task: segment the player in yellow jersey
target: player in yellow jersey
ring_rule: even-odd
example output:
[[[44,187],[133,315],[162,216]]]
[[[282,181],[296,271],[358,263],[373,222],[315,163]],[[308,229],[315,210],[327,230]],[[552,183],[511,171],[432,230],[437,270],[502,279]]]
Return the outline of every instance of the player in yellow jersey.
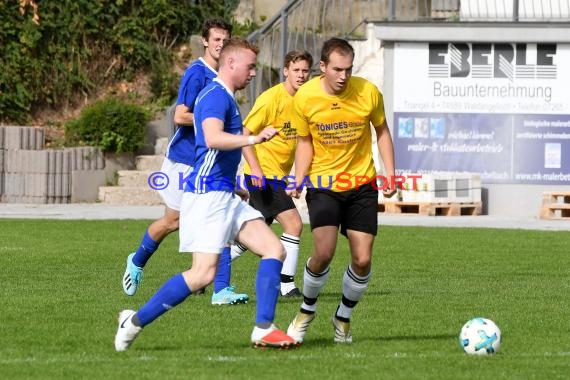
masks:
[[[256,135],[268,125],[279,131],[273,139],[263,144],[243,148],[243,154],[246,160],[244,171],[245,182],[250,194],[249,203],[262,213],[268,225],[276,220],[281,224],[283,232],[280,238],[287,254],[281,273],[280,291],[283,297],[299,297],[301,293],[294,283],[298,259],[300,237],[303,225],[300,215],[291,198],[286,192],[287,183],[283,179],[291,174],[297,142],[297,133],[290,121],[293,96],[301,86],[309,79],[313,58],[309,52],[294,50],[287,53],[284,60],[283,71],[285,81],[274,86],[264,92],[257,98],[253,107],[244,122],[244,135]],[[247,249],[238,243],[232,247],[232,260],[240,256]]]
[[[351,76],[353,67],[354,49],[345,39],[331,38],[324,43],[321,54],[320,68],[322,75],[307,82],[296,94],[293,101],[292,125],[297,129],[298,142],[295,160],[295,188],[289,191],[292,196],[299,197],[302,184],[307,188],[306,198],[314,243],[314,252],[307,262],[304,272],[303,301],[299,312],[288,328],[288,334],[298,342],[303,341],[309,325],[315,316],[318,295],[329,277],[329,267],[334,255],[339,229],[349,240],[351,261],[344,274],[341,301],[332,318],[334,329],[334,343],[352,343],[350,320],[353,309],[366,291],[370,279],[372,250],[377,228],[378,187],[374,178],[376,174],[372,152],[372,126],[376,133],[375,149],[379,150],[388,178],[393,178],[395,171],[393,142],[386,122],[382,95],[374,85],[365,79]],[[384,195],[391,196],[395,191],[385,186]]]

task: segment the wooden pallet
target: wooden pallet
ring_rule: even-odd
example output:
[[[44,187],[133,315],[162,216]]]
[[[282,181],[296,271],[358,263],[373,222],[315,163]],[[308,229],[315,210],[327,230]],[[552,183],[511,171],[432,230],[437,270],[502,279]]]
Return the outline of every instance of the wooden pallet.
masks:
[[[435,203],[413,202],[383,202],[378,204],[378,211],[391,214],[415,214],[425,216],[462,216],[466,215],[475,216],[482,214],[482,202],[466,203]]]
[[[543,200],[539,215],[540,219],[549,219],[566,220],[570,220],[570,192],[544,192],[543,195]]]

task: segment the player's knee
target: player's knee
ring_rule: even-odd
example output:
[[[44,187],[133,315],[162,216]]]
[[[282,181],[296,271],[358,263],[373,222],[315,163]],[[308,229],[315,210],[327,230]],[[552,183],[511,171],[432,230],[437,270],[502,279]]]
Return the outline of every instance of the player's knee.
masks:
[[[281,261],[284,261],[286,257],[287,254],[285,249],[283,245],[281,243],[279,249],[280,257]]]
[[[263,258],[271,258],[276,259],[280,261],[284,261],[286,257],[286,252],[284,247],[279,241],[277,244],[273,244],[267,249],[263,252],[261,254]]]
[[[195,267],[190,269],[183,273],[186,283],[191,290],[201,289],[211,284],[214,280],[215,274],[216,273],[215,266],[213,269],[204,267],[205,268],[197,268]]]
[[[301,236],[303,225],[302,221],[300,219],[292,222],[292,224],[290,228],[291,229],[291,233],[290,234],[294,236]]]
[[[369,257],[353,257],[352,260],[351,265],[353,269],[357,274],[361,275],[365,275],[369,273],[370,272],[371,264],[371,258]]]
[[[174,232],[178,230],[179,228],[179,220],[177,219],[173,221],[169,221],[167,227],[170,232]]]
[[[286,223],[282,223],[283,228],[283,232],[293,236],[301,236],[303,225],[302,220],[299,218],[292,218],[286,221]]]
[[[165,217],[163,220],[165,227],[170,233],[173,232],[177,231],[179,228],[179,216],[168,216],[170,217]]]

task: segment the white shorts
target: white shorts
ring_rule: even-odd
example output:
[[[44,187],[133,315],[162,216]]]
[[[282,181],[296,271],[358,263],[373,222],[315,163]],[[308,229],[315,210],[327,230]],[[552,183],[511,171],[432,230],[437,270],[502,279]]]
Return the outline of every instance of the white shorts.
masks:
[[[184,192],[184,179],[190,174],[193,169],[191,166],[181,163],[173,161],[165,157],[160,172],[162,176],[160,180],[159,184],[167,184],[163,189],[157,189],[163,201],[168,208],[178,211],[180,211],[182,196]]]
[[[197,194],[189,192],[184,192],[180,212],[179,237],[180,243],[179,252],[206,253],[221,253],[225,246],[233,242],[242,226],[245,222],[263,217],[261,213],[244,201],[237,195],[223,191],[214,191],[202,194]]]

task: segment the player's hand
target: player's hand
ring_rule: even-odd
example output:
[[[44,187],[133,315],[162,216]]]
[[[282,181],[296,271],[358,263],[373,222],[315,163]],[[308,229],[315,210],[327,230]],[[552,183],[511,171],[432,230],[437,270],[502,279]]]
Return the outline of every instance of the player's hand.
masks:
[[[251,167],[251,179],[253,186],[260,188],[263,186],[263,181],[264,175],[263,171],[259,168],[255,169]]]
[[[388,187],[386,187],[383,191],[382,189],[382,193],[385,199],[386,198],[391,198],[395,193],[396,195],[397,189],[392,189]]]
[[[258,143],[262,143],[266,141],[268,141],[274,137],[278,132],[277,130],[271,127],[265,127],[259,134],[255,136],[255,142]]]
[[[247,201],[249,198],[249,191],[245,189],[241,188],[237,188],[235,192],[242,200]]]
[[[302,191],[298,189],[292,189],[290,190],[285,190],[287,195],[293,198],[299,199]]]

